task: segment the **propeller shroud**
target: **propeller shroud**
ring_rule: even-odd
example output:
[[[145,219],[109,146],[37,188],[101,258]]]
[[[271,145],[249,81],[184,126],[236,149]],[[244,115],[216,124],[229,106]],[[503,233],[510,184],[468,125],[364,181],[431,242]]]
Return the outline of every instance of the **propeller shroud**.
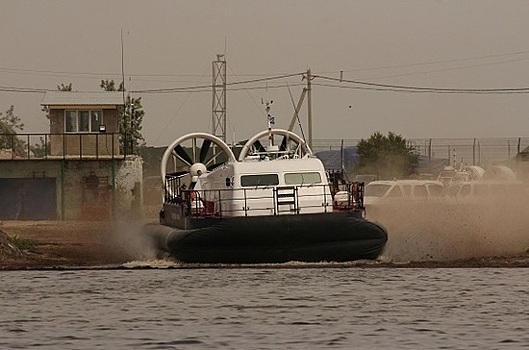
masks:
[[[188,175],[192,177],[199,176],[205,172],[209,171],[226,162],[235,162],[236,159],[232,151],[226,143],[216,136],[206,133],[197,133],[185,134],[171,143],[166,149],[162,157],[161,164],[161,175],[164,180],[167,174],[177,177]],[[173,160],[173,171],[168,172],[168,161]],[[183,163],[180,167],[185,169],[177,171],[177,162]],[[174,195],[170,188],[166,188],[170,195]]]
[[[279,154],[287,155],[289,157],[295,157],[302,158],[312,156],[312,151],[306,142],[298,135],[290,131],[282,129],[272,129],[263,131],[255,135],[251,138],[247,140],[240,153],[238,159],[239,161],[243,161],[248,155],[253,154],[266,153],[267,151],[263,145],[262,140],[268,138],[269,135],[276,136],[282,136],[280,144],[278,148]]]

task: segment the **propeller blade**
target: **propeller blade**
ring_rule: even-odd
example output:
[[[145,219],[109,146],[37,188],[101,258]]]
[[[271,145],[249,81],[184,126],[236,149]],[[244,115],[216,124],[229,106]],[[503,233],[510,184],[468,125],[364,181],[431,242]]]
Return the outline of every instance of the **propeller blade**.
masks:
[[[287,137],[286,135],[284,136],[279,148],[279,151],[286,151],[287,147]]]
[[[208,171],[210,171],[221,165],[225,163],[226,162],[218,162],[220,163],[213,164],[207,167]]]
[[[207,161],[209,162],[204,163],[204,164],[208,170],[210,170],[219,165],[224,163],[228,160],[227,159],[226,155],[222,149],[221,149],[212,155],[212,157]],[[217,163],[212,165],[213,161],[214,162],[217,161]]]
[[[257,150],[259,152],[264,152],[262,153],[266,152],[266,150],[263,146],[259,140],[258,140],[256,141],[255,141],[253,145]]]
[[[202,145],[200,152],[199,158],[199,162],[204,163],[208,154],[210,148],[211,142],[209,139],[205,139]]]
[[[175,178],[180,177],[184,175],[190,173],[187,171],[180,171],[178,172],[167,173],[166,175],[166,178]]]
[[[177,145],[174,149],[174,150],[179,157],[190,166],[194,163],[193,162],[190,157],[181,145]]]

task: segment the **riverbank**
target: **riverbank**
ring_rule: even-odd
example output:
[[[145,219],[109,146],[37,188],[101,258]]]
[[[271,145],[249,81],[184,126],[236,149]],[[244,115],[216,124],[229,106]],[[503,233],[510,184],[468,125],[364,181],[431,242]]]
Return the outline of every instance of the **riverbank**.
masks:
[[[0,250],[0,269],[7,270],[59,268],[70,267],[89,267],[114,264],[121,264],[136,259],[142,255],[134,250],[133,237],[137,236],[141,223],[133,224],[127,223],[64,221],[5,221],[0,224]],[[6,236],[10,237],[11,244],[6,244]],[[126,233],[131,233],[130,237],[126,237]]]
[[[53,269],[84,268],[92,268],[105,266],[115,268],[132,261],[154,259],[154,252],[142,242],[138,234],[143,223],[120,222],[20,221],[5,221],[0,224],[0,270]],[[318,264],[317,267],[338,267],[343,266],[370,267],[413,268],[470,268],[493,267],[498,268],[529,267],[529,251],[515,256],[498,256],[476,257],[461,260],[439,261],[432,260],[399,262],[385,261],[348,264]],[[288,264],[289,268],[313,267],[313,265]]]

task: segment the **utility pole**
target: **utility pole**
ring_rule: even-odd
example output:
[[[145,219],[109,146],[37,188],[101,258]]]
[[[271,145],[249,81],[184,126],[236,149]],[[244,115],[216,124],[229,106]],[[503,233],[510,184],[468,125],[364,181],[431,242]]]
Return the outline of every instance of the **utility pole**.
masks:
[[[212,66],[213,80],[212,85],[213,89],[212,112],[212,134],[226,142],[226,87],[227,83],[226,78],[226,62],[224,54],[217,54],[217,60],[212,62]]]

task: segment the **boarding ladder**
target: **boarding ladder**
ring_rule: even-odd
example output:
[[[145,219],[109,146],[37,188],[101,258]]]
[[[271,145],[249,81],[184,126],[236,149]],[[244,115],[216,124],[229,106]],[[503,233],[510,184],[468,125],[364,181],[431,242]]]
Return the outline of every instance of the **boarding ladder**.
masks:
[[[276,187],[274,190],[274,194],[275,210],[274,214],[276,215],[288,213],[293,214],[291,213],[299,214],[298,190],[296,186],[286,186],[284,187]]]

